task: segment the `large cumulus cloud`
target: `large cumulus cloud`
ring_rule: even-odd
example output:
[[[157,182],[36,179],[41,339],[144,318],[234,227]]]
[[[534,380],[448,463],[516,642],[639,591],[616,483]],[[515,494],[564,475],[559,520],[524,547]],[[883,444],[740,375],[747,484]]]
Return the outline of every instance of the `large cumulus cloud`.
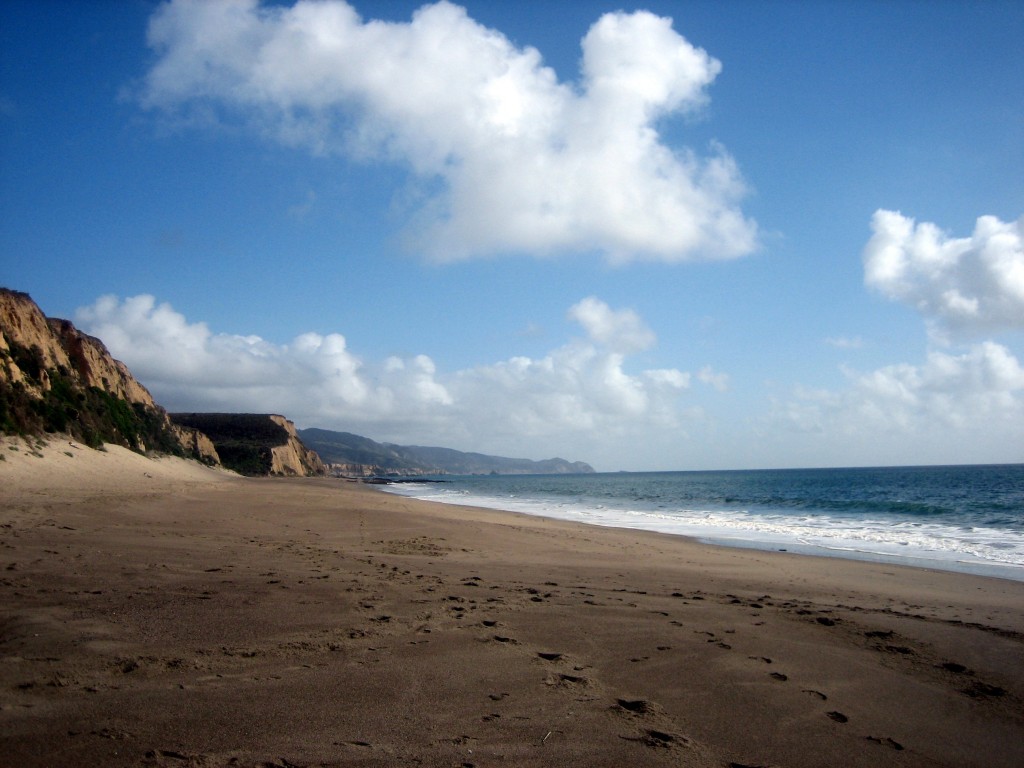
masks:
[[[671,20],[646,12],[605,14],[582,39],[581,74],[577,83],[561,82],[536,49],[517,47],[501,33],[478,24],[460,7],[444,1],[422,7],[407,24],[364,20],[343,0],[303,0],[290,7],[261,5],[255,0],[172,0],[153,14],[148,41],[159,57],[142,84],[140,99],[145,106],[188,121],[239,121],[262,132],[269,139],[321,153],[343,152],[366,158],[382,158],[405,165],[427,191],[407,230],[412,247],[440,261],[485,254],[600,251],[613,261],[737,257],[755,248],[756,227],[738,208],[746,187],[733,159],[717,144],[703,156],[689,148],[668,147],[657,130],[659,119],[700,110],[721,64],[673,30]]]
[[[1004,222],[994,216],[979,217],[970,237],[952,237],[930,222],[917,222],[895,211],[878,210],[872,220],[873,234],[864,251],[865,283],[890,299],[907,303],[920,312],[925,318],[957,336],[970,335],[997,330],[1024,328],[1024,217],[1014,222]]]
[[[623,440],[672,436],[694,414],[681,408],[680,395],[691,386],[691,374],[673,368],[631,371],[628,356],[657,342],[654,334],[632,310],[616,310],[592,296],[571,307],[566,314],[584,332],[540,358],[519,356],[454,372],[441,372],[427,355],[366,360],[352,352],[344,335],[305,333],[286,344],[274,344],[258,337],[216,333],[201,322],[191,322],[169,305],[147,294],[124,299],[108,295],[77,311],[76,320],[84,330],[103,339],[114,355],[125,361],[161,404],[172,410],[279,412],[301,425],[359,431],[377,439],[437,444],[501,453],[536,454],[538,444],[549,450],[576,451],[575,457],[620,456]],[[717,387],[703,370],[697,380]]]

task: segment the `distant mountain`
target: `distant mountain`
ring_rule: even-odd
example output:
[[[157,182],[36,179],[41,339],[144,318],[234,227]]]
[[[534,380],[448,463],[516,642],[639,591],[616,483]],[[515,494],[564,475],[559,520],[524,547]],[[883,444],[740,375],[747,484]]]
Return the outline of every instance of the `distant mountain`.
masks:
[[[325,464],[332,465],[335,470],[346,474],[367,476],[376,475],[396,475],[403,476],[453,474],[462,475],[485,474],[552,474],[593,473],[593,468],[584,462],[571,462],[558,458],[537,461],[465,452],[439,447],[405,446],[379,442],[351,433],[311,428],[297,431],[304,445],[317,452]]]

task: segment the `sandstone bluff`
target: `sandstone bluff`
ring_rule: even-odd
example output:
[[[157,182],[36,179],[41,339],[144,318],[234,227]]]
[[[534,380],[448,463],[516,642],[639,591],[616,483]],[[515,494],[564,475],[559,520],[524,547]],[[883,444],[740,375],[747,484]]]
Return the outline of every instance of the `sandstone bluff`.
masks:
[[[122,362],[113,358],[101,340],[81,332],[68,320],[46,317],[28,294],[0,287],[0,433],[28,435],[66,435],[96,449],[109,442],[140,452],[154,451],[193,458],[211,465],[220,465],[247,474],[310,475],[325,473],[318,456],[302,445],[291,422],[279,415],[217,414],[222,425],[232,420],[236,421],[232,439],[224,444],[228,455],[223,457],[210,436],[181,419],[177,424]],[[265,454],[267,460],[238,462],[235,456]]]

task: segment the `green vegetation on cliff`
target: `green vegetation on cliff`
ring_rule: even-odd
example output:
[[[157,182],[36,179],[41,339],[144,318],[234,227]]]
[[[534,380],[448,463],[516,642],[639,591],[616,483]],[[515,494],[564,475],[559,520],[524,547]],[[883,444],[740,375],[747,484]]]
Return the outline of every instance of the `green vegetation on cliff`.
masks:
[[[183,450],[163,412],[141,403],[130,403],[97,387],[82,385],[79,375],[63,366],[46,368],[42,352],[11,341],[7,350],[0,349],[0,365],[6,369],[12,363],[24,376],[24,381],[11,381],[9,377],[0,377],[0,431],[8,434],[33,435],[48,433],[66,433],[92,447],[99,447],[106,443],[118,444],[134,450],[152,450],[183,456]]]
[[[175,424],[196,429],[207,435],[214,444],[223,466],[241,474],[249,476],[263,476],[271,474],[273,463],[273,448],[287,444],[289,437],[286,429],[263,414],[195,413],[174,413],[169,416]]]

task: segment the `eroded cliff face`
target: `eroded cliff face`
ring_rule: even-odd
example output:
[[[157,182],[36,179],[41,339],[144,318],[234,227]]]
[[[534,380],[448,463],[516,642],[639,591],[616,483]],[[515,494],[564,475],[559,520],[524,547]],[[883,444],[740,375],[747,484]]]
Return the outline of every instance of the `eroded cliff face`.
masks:
[[[194,457],[210,464],[219,464],[216,452],[205,436],[174,428],[165,410],[156,404],[148,390],[134,378],[127,366],[112,357],[102,341],[79,331],[70,321],[46,317],[29,295],[0,287],[0,431],[29,433],[56,432],[71,434],[94,446],[111,441],[139,451],[152,449]]]
[[[98,388],[128,402],[155,406],[152,396],[131,374],[124,364],[114,359],[100,340],[82,333],[69,321],[47,317],[27,294],[0,288],[0,350],[6,353],[0,366],[0,381],[19,383],[28,390],[42,393],[52,389],[52,369],[73,374],[81,386]],[[18,348],[35,352],[32,357],[15,353]]]
[[[285,476],[311,476],[326,474],[326,468],[318,455],[304,445],[297,434],[293,423],[281,415],[270,414],[222,413],[173,413],[170,417],[176,426],[198,430],[211,439],[224,466],[245,475],[254,476],[274,475]]]
[[[268,419],[278,424],[286,431],[288,438],[285,444],[272,447],[272,458],[271,473],[278,475],[288,475],[309,476],[326,474],[326,468],[318,455],[304,445],[296,432],[294,423],[280,415],[270,415]]]
[[[68,320],[47,318],[29,295],[0,287],[0,432],[25,433],[67,433],[97,447],[105,442],[115,442],[138,451],[154,450],[180,454],[251,475],[311,476],[327,473],[319,456],[303,444],[291,421],[277,414],[176,414],[172,419],[123,363],[113,358],[102,341],[81,332]]]
[[[198,458],[205,463],[218,466],[222,464],[220,457],[212,440],[201,431],[171,423],[171,427],[188,453]]]

